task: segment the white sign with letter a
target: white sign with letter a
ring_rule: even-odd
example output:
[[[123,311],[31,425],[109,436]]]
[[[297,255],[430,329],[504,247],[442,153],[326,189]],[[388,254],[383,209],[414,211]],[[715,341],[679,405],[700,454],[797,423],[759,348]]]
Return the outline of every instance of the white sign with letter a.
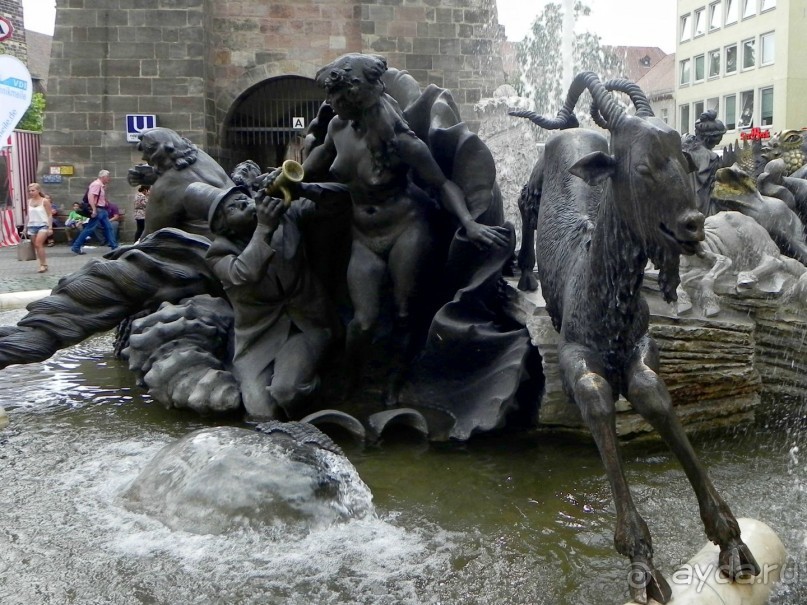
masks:
[[[8,55],[0,55],[0,148],[6,145],[10,135],[21,119],[30,105],[33,94],[31,76],[26,66],[18,58]]]

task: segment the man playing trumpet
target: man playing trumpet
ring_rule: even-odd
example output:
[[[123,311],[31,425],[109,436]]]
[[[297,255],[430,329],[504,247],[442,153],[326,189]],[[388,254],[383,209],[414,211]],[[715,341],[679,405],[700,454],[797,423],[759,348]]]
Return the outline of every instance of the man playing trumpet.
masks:
[[[300,225],[318,209],[309,199],[298,199],[288,203],[260,192],[254,200],[246,186],[223,189],[200,182],[188,186],[187,193],[199,199],[207,198],[210,204],[209,225],[215,238],[207,254],[207,261],[223,284],[235,312],[233,372],[239,382],[244,405],[249,416],[257,420],[293,418],[306,397],[315,391],[319,383],[317,371],[320,362],[334,336],[338,323],[335,311],[325,291],[310,269],[306,255]]]

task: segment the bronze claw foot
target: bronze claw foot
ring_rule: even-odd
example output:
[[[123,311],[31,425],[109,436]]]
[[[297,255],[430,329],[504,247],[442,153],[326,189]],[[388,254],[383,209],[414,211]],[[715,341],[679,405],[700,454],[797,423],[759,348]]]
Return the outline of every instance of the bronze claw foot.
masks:
[[[722,575],[734,581],[752,576],[757,576],[760,572],[760,568],[754,557],[746,545],[739,540],[737,543],[722,549],[719,554],[719,568]]]
[[[629,580],[630,591],[631,597],[634,602],[642,605],[646,605],[652,599],[662,604],[668,603],[672,596],[672,591],[669,585],[661,573],[652,566],[652,562],[634,561],[632,564]]]

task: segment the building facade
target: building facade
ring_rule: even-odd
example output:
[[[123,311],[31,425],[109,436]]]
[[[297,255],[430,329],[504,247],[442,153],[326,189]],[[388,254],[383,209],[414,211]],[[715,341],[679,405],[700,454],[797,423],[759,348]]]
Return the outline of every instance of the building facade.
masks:
[[[741,131],[755,127],[776,132],[789,128],[807,127],[807,65],[804,60],[807,52],[807,38],[802,27],[807,24],[807,3],[803,0],[678,0],[678,34],[676,50],[676,126],[682,133],[693,132],[694,122],[704,110],[715,109],[728,130],[725,140],[738,138]]]
[[[346,0],[241,0],[232,3],[213,0],[58,0],[51,58],[47,109],[39,171],[63,174],[49,179],[48,191],[64,200],[77,200],[101,168],[111,170],[110,197],[125,206],[134,196],[126,181],[127,170],[141,161],[135,144],[127,139],[127,115],[156,116],[156,124],[175,130],[210,153],[227,170],[248,157],[266,168],[298,153],[305,126],[314,116],[324,96],[313,80],[318,69],[346,52],[369,52],[385,56],[391,68],[405,69],[424,86],[433,83],[450,89],[466,119],[473,117],[472,105],[505,81],[498,48],[504,36],[494,0],[396,0],[377,2]]]

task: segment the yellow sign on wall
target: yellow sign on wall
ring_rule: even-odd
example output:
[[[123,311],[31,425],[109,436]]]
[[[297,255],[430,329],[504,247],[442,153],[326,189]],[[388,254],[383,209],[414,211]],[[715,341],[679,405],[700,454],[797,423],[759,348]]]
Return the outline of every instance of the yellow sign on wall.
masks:
[[[74,166],[70,165],[63,165],[59,166],[50,166],[49,174],[53,175],[74,176]]]

